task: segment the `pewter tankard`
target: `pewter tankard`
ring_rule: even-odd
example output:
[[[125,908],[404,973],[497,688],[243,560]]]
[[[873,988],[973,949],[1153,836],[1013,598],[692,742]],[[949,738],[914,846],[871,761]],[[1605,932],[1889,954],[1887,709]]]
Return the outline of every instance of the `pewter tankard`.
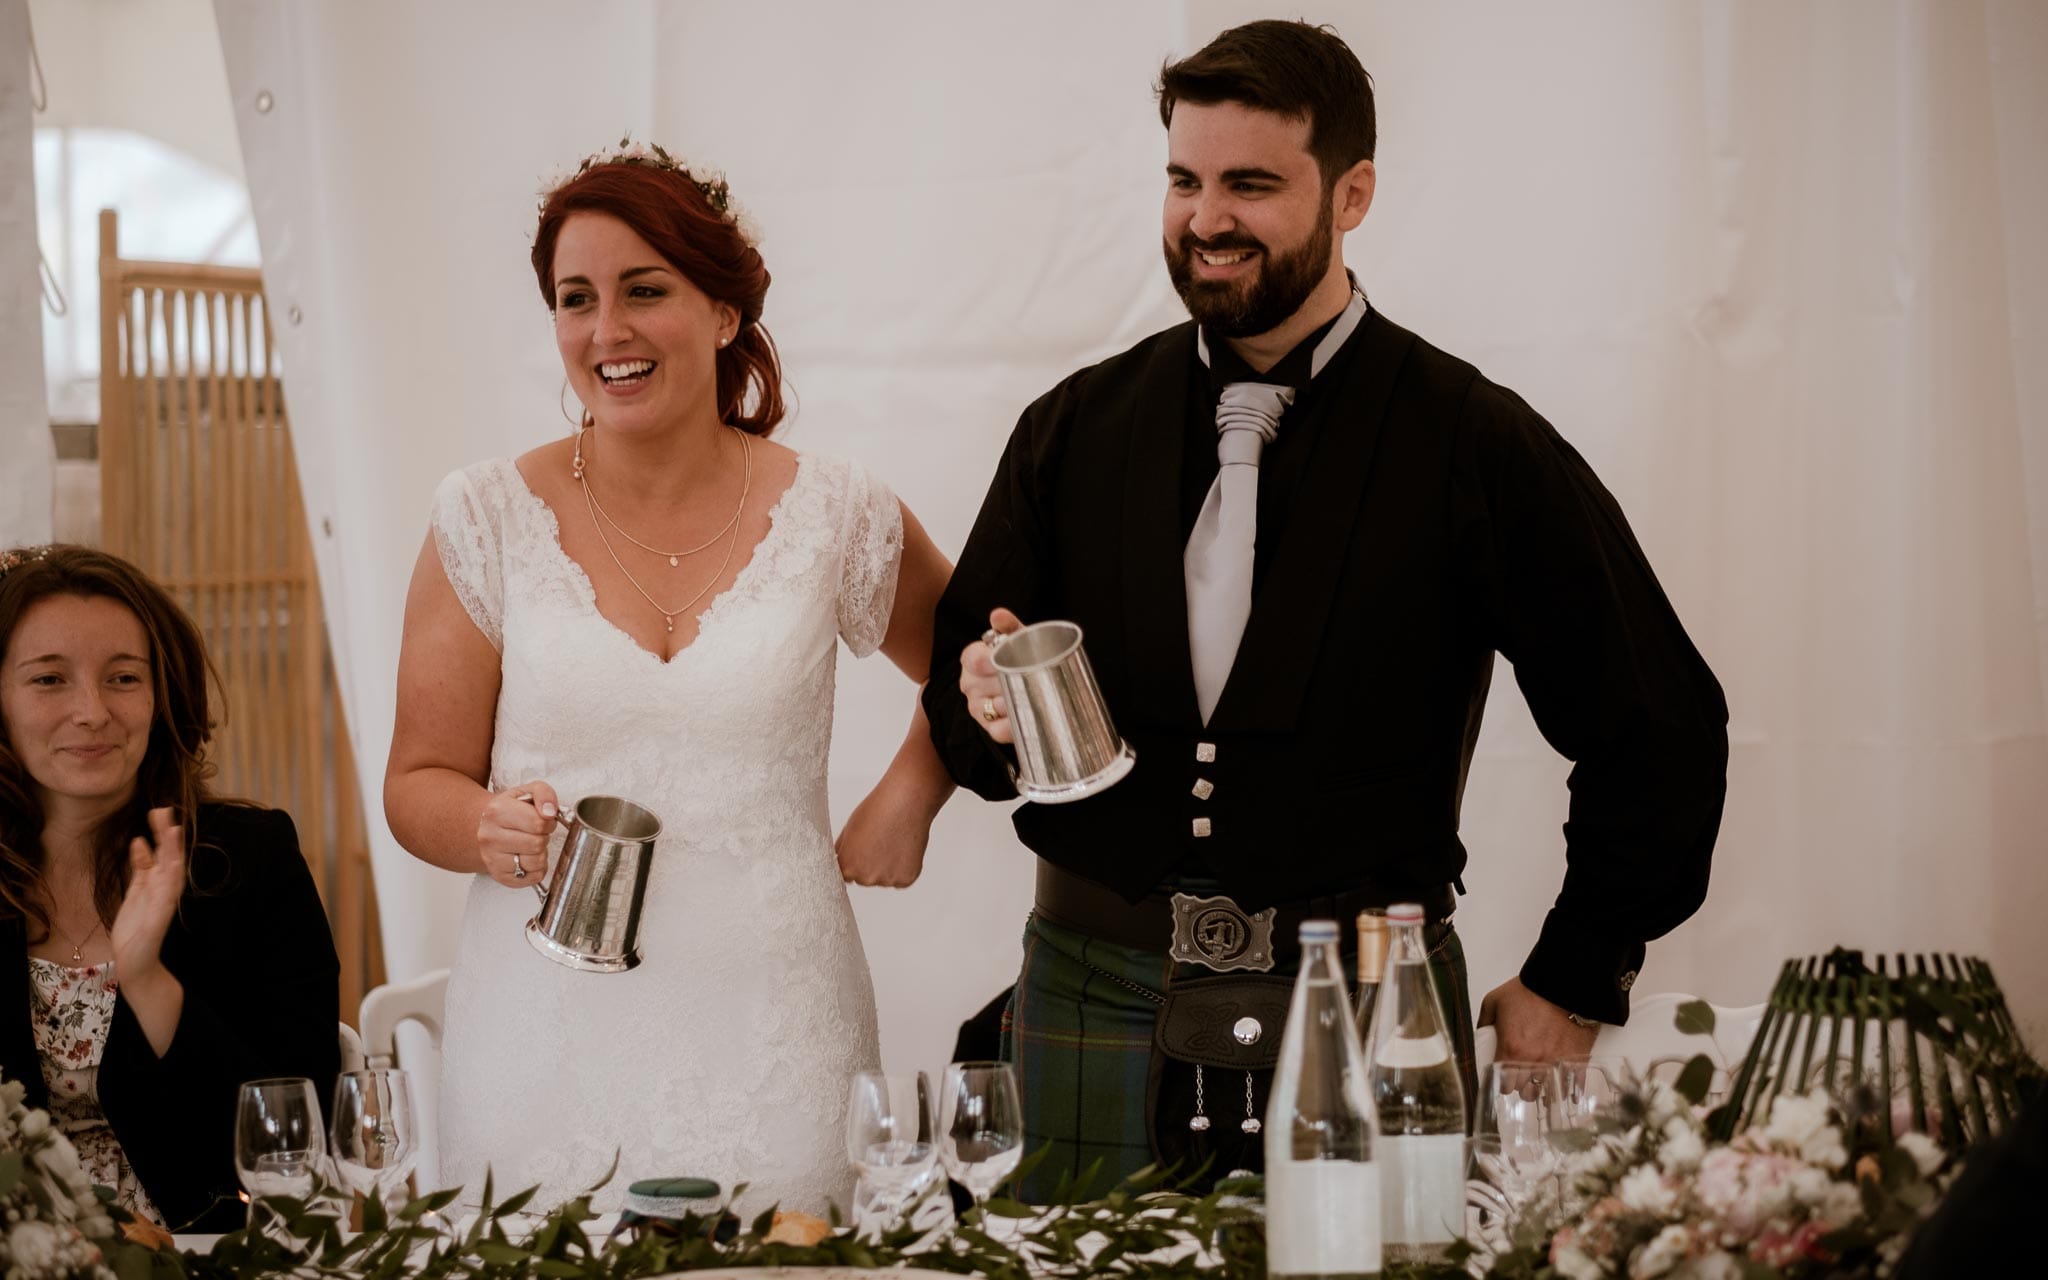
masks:
[[[640,963],[638,934],[645,892],[660,822],[653,813],[629,801],[611,796],[586,796],[575,805],[573,818],[563,819],[569,829],[546,889],[534,886],[543,906],[524,928],[529,942],[547,958],[580,971],[622,973]]]
[[[1010,633],[985,636],[1013,724],[1017,763],[1012,775],[1020,795],[1030,801],[1049,804],[1071,802],[1102,791],[1130,772],[1136,755],[1116,731],[1082,645],[1082,628],[1069,621],[1044,621]]]

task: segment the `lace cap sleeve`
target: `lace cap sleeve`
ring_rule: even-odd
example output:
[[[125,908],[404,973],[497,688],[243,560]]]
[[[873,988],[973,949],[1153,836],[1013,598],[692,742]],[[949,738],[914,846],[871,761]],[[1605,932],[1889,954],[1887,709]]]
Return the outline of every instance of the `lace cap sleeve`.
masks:
[[[444,572],[466,612],[495,649],[502,651],[503,573],[501,503],[493,500],[498,486],[492,484],[487,464],[450,473],[436,489],[429,519]]]
[[[903,546],[903,527],[900,503],[890,488],[855,462],[847,464],[846,497],[842,542],[843,552],[837,611],[839,631],[854,655],[866,657],[879,647],[888,629],[895,596]]]

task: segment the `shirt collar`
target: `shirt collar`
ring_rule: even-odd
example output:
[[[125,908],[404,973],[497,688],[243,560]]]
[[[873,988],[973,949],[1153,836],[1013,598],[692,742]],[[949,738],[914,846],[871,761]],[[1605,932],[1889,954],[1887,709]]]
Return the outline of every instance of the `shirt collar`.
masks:
[[[1247,381],[1289,386],[1299,389],[1306,387],[1315,375],[1314,356],[1319,345],[1350,312],[1348,307],[1308,334],[1263,374],[1255,370],[1224,340],[1212,339],[1206,327],[1199,332],[1198,354],[1208,364],[1208,383],[1212,390],[1217,392],[1230,383]],[[1364,302],[1364,294],[1353,275],[1346,271],[1355,301]]]

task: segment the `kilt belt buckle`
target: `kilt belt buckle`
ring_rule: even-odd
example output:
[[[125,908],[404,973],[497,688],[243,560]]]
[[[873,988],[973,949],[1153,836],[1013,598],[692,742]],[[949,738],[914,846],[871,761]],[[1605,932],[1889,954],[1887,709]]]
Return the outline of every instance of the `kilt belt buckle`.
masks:
[[[1242,970],[1268,972],[1274,968],[1273,930],[1276,911],[1272,906],[1254,913],[1245,911],[1227,896],[1204,897],[1175,892],[1171,898],[1174,929],[1169,955],[1174,961],[1201,965],[1219,972]]]

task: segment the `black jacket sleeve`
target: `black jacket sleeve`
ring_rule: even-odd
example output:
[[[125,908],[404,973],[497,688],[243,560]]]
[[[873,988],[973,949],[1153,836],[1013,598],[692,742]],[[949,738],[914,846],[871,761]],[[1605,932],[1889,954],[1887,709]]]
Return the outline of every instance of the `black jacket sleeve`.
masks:
[[[1057,596],[1055,556],[1048,529],[1049,478],[1054,472],[1075,382],[1073,378],[1026,409],[1014,431],[935,616],[931,672],[922,697],[934,744],[954,781],[989,800],[1014,800],[1017,794],[1010,772],[1012,754],[987,736],[959,689],[961,651],[986,631],[991,610],[1006,606],[1027,623],[1041,620]]]
[[[1572,763],[1565,882],[1520,973],[1529,989],[1582,1016],[1616,1024],[1627,1020],[1628,990],[1643,962],[1646,944],[1689,917],[1704,899],[1727,784],[1727,709],[1721,688],[1681,625],[1616,503],[1577,452],[1514,394],[1478,379],[1461,413],[1456,468],[1459,561],[1486,640],[1513,664],[1516,679],[1546,740]]]
[[[165,943],[163,961],[185,989],[180,1020],[165,1054],[156,1056],[125,1000],[118,1002],[97,1080],[103,1110],[145,1190],[175,1229],[226,1230],[242,1225],[233,1158],[236,1100],[243,1081],[280,1076],[310,1077],[324,1116],[339,1068],[339,963],[321,901],[287,813],[222,804],[203,808],[190,855],[192,881]]]

